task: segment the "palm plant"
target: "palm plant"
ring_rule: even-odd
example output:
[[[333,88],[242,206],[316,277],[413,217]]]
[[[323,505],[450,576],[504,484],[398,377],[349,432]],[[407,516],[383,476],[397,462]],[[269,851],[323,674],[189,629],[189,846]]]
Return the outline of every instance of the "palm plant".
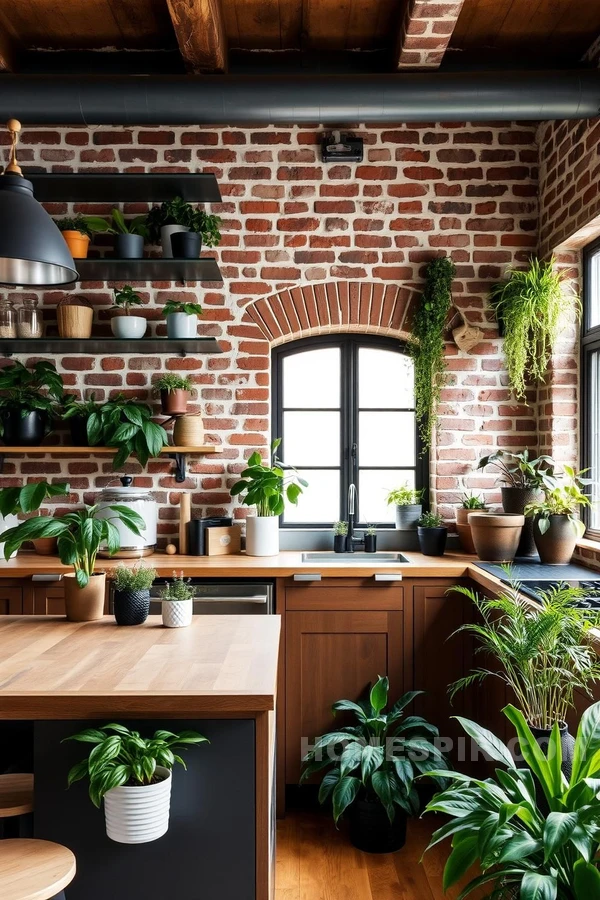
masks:
[[[451,589],[469,598],[481,616],[482,621],[463,625],[457,632],[468,632],[477,639],[476,653],[487,653],[498,661],[499,669],[478,668],[449,687],[452,696],[465,687],[492,677],[499,678],[512,689],[529,725],[541,729],[551,729],[555,723],[564,723],[573,704],[574,690],[579,689],[591,696],[590,686],[600,678],[600,663],[592,641],[592,631],[600,626],[600,611],[580,607],[575,604],[590,592],[562,584],[539,592],[539,605],[534,606],[519,594],[519,585],[515,582],[496,597],[482,597],[469,587],[457,586]]]

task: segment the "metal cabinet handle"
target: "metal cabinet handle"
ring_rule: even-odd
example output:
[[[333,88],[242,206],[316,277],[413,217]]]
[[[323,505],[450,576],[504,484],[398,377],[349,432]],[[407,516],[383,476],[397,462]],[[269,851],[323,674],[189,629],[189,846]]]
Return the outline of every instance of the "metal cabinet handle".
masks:
[[[322,577],[320,573],[304,573],[295,573],[293,576],[294,581],[299,582],[320,582]]]
[[[35,574],[31,576],[32,582],[43,582],[47,583],[52,582],[58,582],[62,580],[62,574]]]
[[[374,576],[374,580],[377,582],[401,582],[403,577],[401,573],[376,573]]]

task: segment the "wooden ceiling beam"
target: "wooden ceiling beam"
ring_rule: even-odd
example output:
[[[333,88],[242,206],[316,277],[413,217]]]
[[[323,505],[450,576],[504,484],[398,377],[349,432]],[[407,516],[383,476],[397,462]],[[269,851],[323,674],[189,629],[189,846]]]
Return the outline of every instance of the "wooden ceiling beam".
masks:
[[[166,0],[182,56],[188,70],[193,73],[223,73],[227,71],[227,39],[223,21],[220,0]]]
[[[408,0],[402,22],[395,57],[398,70],[435,69],[440,66],[458,19],[465,0]]]

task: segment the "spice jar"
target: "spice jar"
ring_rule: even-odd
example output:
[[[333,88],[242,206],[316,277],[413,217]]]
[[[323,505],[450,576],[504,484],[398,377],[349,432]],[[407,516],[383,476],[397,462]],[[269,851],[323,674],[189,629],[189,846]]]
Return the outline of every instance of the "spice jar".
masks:
[[[17,338],[16,317],[16,313],[13,303],[9,300],[4,298],[0,300],[0,338]]]
[[[41,314],[37,307],[38,303],[37,298],[27,298],[23,300],[23,305],[17,310],[17,336],[20,338],[41,338],[43,334],[43,328]]]

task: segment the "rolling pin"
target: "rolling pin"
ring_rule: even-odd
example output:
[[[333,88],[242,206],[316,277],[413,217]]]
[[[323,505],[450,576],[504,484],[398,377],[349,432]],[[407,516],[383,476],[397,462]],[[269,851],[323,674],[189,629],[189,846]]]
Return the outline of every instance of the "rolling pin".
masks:
[[[188,551],[188,524],[191,519],[191,494],[188,492],[181,492],[180,497],[179,535],[179,555],[186,555]]]

